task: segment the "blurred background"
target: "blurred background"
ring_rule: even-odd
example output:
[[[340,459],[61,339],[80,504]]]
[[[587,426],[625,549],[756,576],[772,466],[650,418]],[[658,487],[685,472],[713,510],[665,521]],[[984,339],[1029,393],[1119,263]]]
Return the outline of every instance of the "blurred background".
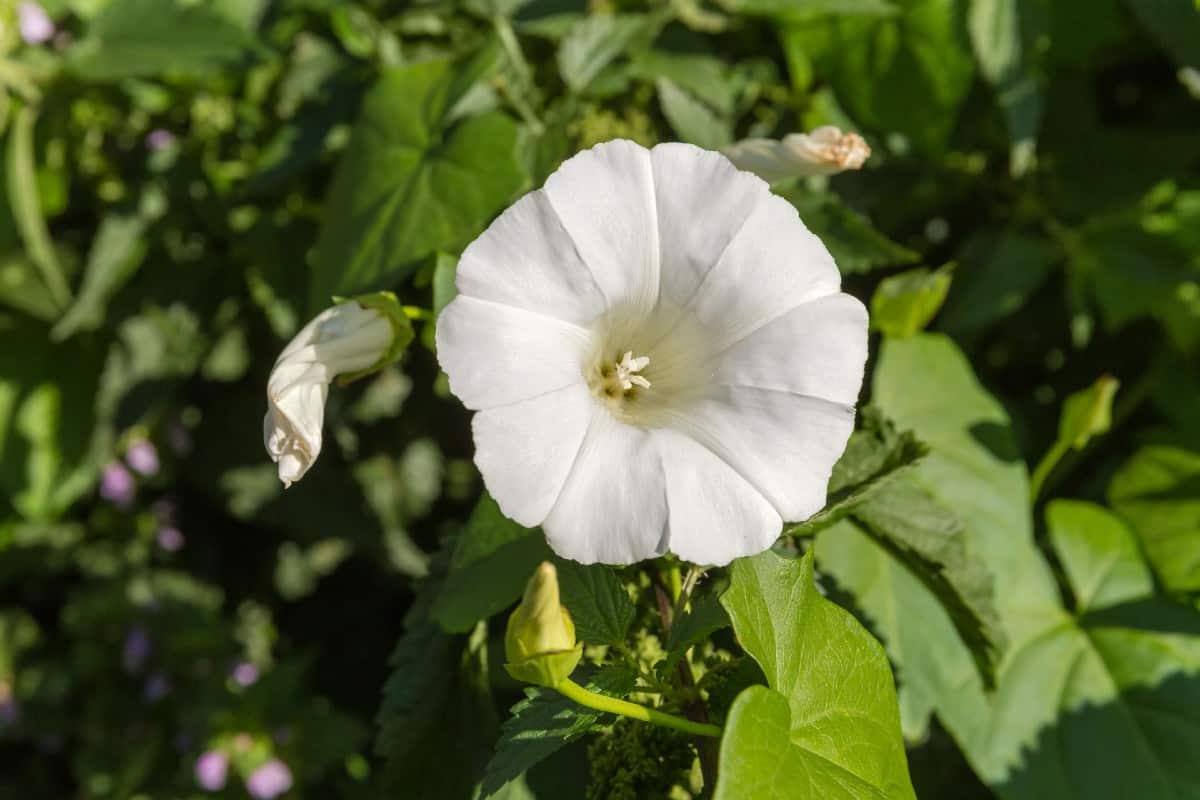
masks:
[[[438,375],[429,322],[401,364],[330,395],[323,456],[303,482],[285,493],[261,444],[266,378],[280,348],[334,294],[390,287],[407,303],[435,312],[451,295],[454,257],[501,210],[575,151],[614,137],[720,147],[750,136],[776,137],[830,123],[862,133],[875,153],[862,171],[779,187],[835,253],[849,290],[868,303],[886,278],[909,275],[883,292],[933,292],[916,319],[891,320],[890,336],[929,326],[952,336],[1013,416],[1025,459],[1034,466],[1055,440],[1062,400],[1107,374],[1120,381],[1111,432],[1048,475],[1055,491],[1103,499],[1115,474],[1137,468],[1145,444],[1168,443],[1184,454],[1173,502],[1196,504],[1200,468],[1200,16],[1191,0],[592,0],[40,0],[0,0],[0,101],[4,186],[0,194],[0,798],[346,797],[426,796],[381,788],[386,759],[374,753],[375,717],[413,587],[444,537],[460,526],[479,495],[467,416]],[[910,752],[920,797],[991,797],[936,721]],[[356,126],[365,95],[374,99],[370,124],[403,131],[393,160]],[[1200,579],[1175,559],[1153,564],[1162,583],[1194,598]],[[438,83],[412,65],[446,63],[451,77]],[[429,763],[454,770],[452,750]],[[499,714],[518,694],[497,697]]]

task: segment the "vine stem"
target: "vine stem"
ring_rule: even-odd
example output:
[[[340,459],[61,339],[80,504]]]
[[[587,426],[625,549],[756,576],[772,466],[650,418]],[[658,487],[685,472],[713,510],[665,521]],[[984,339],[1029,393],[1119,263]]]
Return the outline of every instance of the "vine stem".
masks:
[[[696,566],[690,566],[682,581],[682,585],[675,599],[675,604],[671,616],[671,624],[678,620],[688,603],[697,583],[704,572],[704,568]]]
[[[553,687],[565,696],[581,705],[601,711],[619,715],[698,736],[717,738],[721,737],[721,729],[714,725],[695,722],[668,714],[634,703],[600,694],[586,689],[568,678]]]

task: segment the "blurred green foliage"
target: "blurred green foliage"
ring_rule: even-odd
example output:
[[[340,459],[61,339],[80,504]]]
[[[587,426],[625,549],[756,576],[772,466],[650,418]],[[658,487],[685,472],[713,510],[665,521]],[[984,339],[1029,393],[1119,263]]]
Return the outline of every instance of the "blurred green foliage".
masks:
[[[863,133],[875,153],[861,172],[776,186],[836,255],[848,290],[873,306],[875,325],[863,427],[832,487],[830,508],[781,547],[813,551],[818,585],[880,638],[892,663],[917,797],[1193,797],[1200,778],[1200,294],[1200,12],[1191,0],[42,0],[50,31],[35,29],[28,4],[0,0],[0,109],[5,181],[0,197],[0,764],[0,799],[201,797],[196,758],[214,748],[232,758],[224,797],[245,797],[244,777],[272,756],[290,765],[294,797],[474,797],[479,784],[505,798],[584,798],[589,773],[661,745],[612,730],[589,749],[579,740],[606,721],[542,690],[522,696],[500,667],[498,615],[514,602],[546,544],[480,499],[467,417],[438,375],[428,320],[402,363],[330,395],[325,452],[305,481],[285,494],[260,442],[266,376],[282,344],[333,295],[390,288],[406,303],[436,312],[451,298],[456,256],[499,212],[577,150],[611,138],[720,145],[834,124]],[[651,631],[652,569],[563,569],[563,593],[583,637],[648,663],[692,657],[714,712],[737,720],[742,737],[800,696],[739,656],[713,590],[664,648]],[[619,663],[580,680],[623,695],[635,682]],[[1120,387],[1079,412],[1104,375]],[[1055,452],[1031,494],[1029,473]],[[777,736],[771,753],[802,746]],[[677,751],[660,755],[676,778]]]

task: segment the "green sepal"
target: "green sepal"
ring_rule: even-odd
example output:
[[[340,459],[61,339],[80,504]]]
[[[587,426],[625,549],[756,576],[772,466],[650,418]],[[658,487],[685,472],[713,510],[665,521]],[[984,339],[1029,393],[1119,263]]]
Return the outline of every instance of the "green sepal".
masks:
[[[376,363],[365,369],[341,375],[337,378],[338,384],[343,386],[375,372],[399,360],[415,336],[411,321],[394,293],[387,291],[381,291],[348,298],[333,296],[333,303],[357,302],[361,307],[376,310],[388,320],[392,328],[393,333],[391,345]]]
[[[571,675],[581,659],[583,651],[583,643],[579,642],[570,650],[549,652],[538,654],[519,662],[503,664],[505,669],[514,679],[523,682],[553,688]]]

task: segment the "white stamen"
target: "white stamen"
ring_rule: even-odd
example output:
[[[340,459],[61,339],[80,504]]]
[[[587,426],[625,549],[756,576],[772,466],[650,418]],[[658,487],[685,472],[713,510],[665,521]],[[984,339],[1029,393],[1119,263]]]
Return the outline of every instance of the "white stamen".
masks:
[[[623,391],[630,391],[635,385],[648,390],[652,385],[647,379],[640,375],[636,374],[647,367],[650,362],[649,356],[634,358],[631,350],[627,351],[616,365],[615,372],[612,379]]]

